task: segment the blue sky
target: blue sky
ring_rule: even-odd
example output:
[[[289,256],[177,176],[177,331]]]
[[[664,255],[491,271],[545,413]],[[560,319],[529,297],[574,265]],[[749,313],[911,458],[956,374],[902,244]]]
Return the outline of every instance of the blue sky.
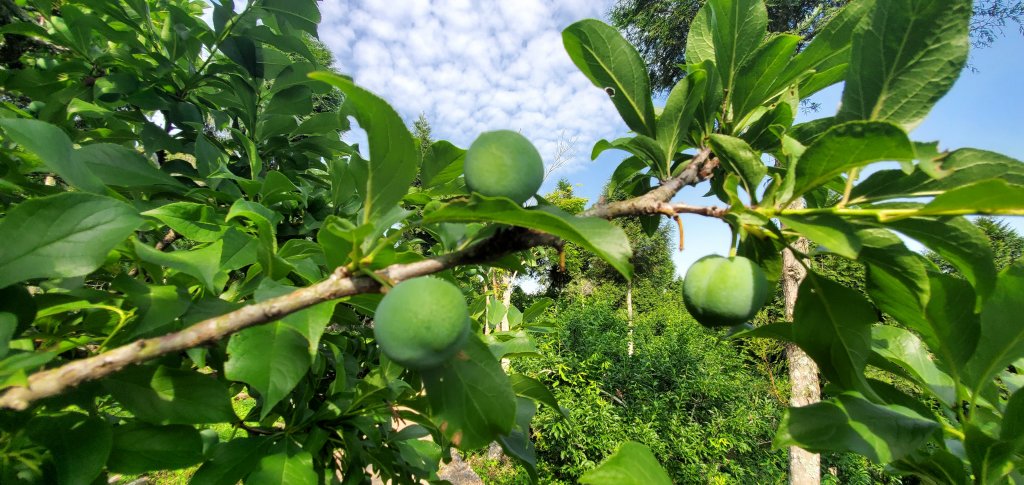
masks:
[[[408,0],[401,2],[347,0],[321,3],[323,18],[319,34],[335,54],[338,69],[391,103],[410,124],[422,111],[431,123],[434,136],[465,147],[483,130],[516,129],[532,140],[549,164],[560,140],[576,138],[576,150],[570,162],[547,179],[541,193],[549,191],[560,176],[576,184],[578,194],[595,200],[623,154],[608,152],[591,163],[588,155],[597,139],[625,136],[628,132],[605,94],[594,86],[572,65],[561,44],[560,30],[578,19],[602,17],[614,1],[599,0],[487,2],[466,0]],[[977,72],[965,71],[951,92],[935,107],[930,117],[910,135],[917,141],[940,141],[943,148],[973,147],[996,151],[1024,161],[1024,40],[1013,28],[991,47],[973,51],[971,61]],[[713,253],[726,254],[729,246],[729,230],[724,223],[695,216],[684,216],[687,250],[674,256],[679,275],[699,257]],[[842,89],[834,88],[818,94],[821,109],[803,119],[832,115],[838,106]],[[676,200],[694,204],[711,205],[715,200],[701,198],[707,187],[685,189]],[[1009,220],[1018,231],[1024,234],[1024,218]]]

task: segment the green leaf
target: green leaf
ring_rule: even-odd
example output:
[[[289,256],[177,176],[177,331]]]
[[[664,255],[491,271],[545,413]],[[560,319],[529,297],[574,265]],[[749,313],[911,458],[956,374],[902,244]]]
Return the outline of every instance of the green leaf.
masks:
[[[979,299],[979,305],[993,290],[997,275],[991,248],[987,237],[983,231],[965,218],[959,217],[935,218],[910,218],[887,222],[886,226],[918,241],[954,265],[974,287]]]
[[[1024,315],[1024,284],[1024,262],[1018,262],[1007,268],[1000,274],[994,291],[982,309],[980,322],[981,330],[977,348],[967,365],[969,379],[965,381],[976,394],[982,388],[990,383],[992,378],[1010,364],[1024,356],[1024,325],[1020,324],[1021,315]]]
[[[430,224],[448,222],[493,222],[518,226],[546,232],[577,244],[598,255],[628,279],[632,276],[633,267],[630,261],[632,254],[629,242],[621,228],[602,219],[576,217],[550,206],[526,209],[505,198],[493,198],[477,195],[470,200],[454,202],[434,212],[424,215],[423,224]]]
[[[953,189],[939,195],[935,199],[920,210],[922,215],[991,214],[1024,215],[1024,185],[1015,185],[1000,179],[991,179]]]
[[[982,485],[1009,483],[1001,480],[1006,475],[1012,472],[1015,467],[1013,463],[1015,448],[1014,443],[996,439],[990,436],[977,426],[969,423],[964,430],[965,437],[963,445],[975,476],[974,483]]]
[[[1005,408],[1003,420],[1001,424],[1000,439],[1015,442],[1015,446],[1019,447],[1024,444],[1024,393],[1017,389],[1009,398]]]
[[[72,155],[72,142],[66,133],[56,126],[42,121],[25,119],[1,118],[0,127],[4,128],[8,138],[22,146],[25,150],[38,156],[45,165],[71,185],[84,191],[100,194],[104,193],[108,190],[98,176],[92,173],[87,166],[74,161]]]
[[[279,453],[266,456],[260,459],[258,466],[245,480],[245,485],[301,485],[305,484],[314,485],[318,483],[316,471],[313,465],[313,456],[308,452],[302,451],[294,454]]]
[[[794,340],[818,365],[823,376],[843,389],[871,392],[864,376],[864,371],[871,352],[871,326],[879,319],[871,305],[858,292],[812,273],[807,275],[799,290],[794,312],[793,334]]]
[[[656,138],[667,158],[662,161],[665,167],[670,167],[675,155],[683,148],[687,146],[690,138],[690,126],[697,108],[702,100],[706,89],[707,73],[699,68],[690,70],[684,78],[679,81],[671,91],[666,101],[664,109],[657,120],[657,129]]]
[[[52,456],[57,474],[57,483],[61,485],[89,485],[101,474],[112,448],[112,432],[109,424],[98,418],[91,417],[78,413],[71,412],[56,415],[36,416],[27,424],[27,433],[31,440],[47,448]]]
[[[789,228],[794,229],[802,235],[822,246],[826,250],[850,259],[856,259],[861,249],[861,243],[855,228],[840,217],[827,214],[807,215],[779,216],[780,221]]]
[[[808,406],[790,409],[786,412],[774,442],[774,447],[797,446],[813,452],[855,452],[881,464],[888,463],[914,452],[930,439],[940,428],[939,423],[922,417],[908,408],[892,405],[879,405],[870,402],[857,393],[846,392],[833,399]]]
[[[795,183],[791,200],[849,170],[861,167],[873,162],[890,161],[913,160],[916,154],[914,147],[903,130],[898,126],[884,122],[849,122],[831,128],[807,148],[795,165]]]
[[[429,151],[425,154],[421,169],[421,179],[424,187],[432,187],[445,184],[457,178],[462,175],[465,151],[447,141],[442,140],[432,144]]]
[[[768,16],[763,0],[709,0],[698,12],[688,38],[688,45],[693,42],[698,48],[698,55],[693,58],[687,57],[687,62],[692,64],[706,60],[714,60],[727,93],[732,93],[740,69],[751,55],[758,49],[767,34]],[[713,51],[714,57],[709,57],[709,51]]]
[[[237,421],[231,405],[228,386],[214,377],[191,371],[161,366],[133,366],[103,380],[104,388],[138,419],[155,424],[202,424]]]
[[[951,276],[933,272],[928,279],[929,299],[921,319],[901,322],[918,332],[946,370],[953,372],[954,377],[962,379],[966,363],[975,351],[979,336],[979,317],[973,310],[975,295],[969,284],[962,280]]]
[[[295,85],[275,93],[262,112],[266,115],[304,115],[310,113],[313,109],[312,91],[309,86],[299,85]]]
[[[253,78],[259,79],[263,78],[265,69],[263,48],[252,39],[248,37],[231,34],[219,44],[220,51],[230,59],[246,70]]]
[[[709,139],[712,148],[726,169],[739,175],[752,199],[756,200],[758,187],[767,173],[767,167],[758,154],[743,139],[721,134],[712,134]]]
[[[223,216],[216,213],[213,207],[207,205],[188,202],[174,202],[142,213],[142,215],[155,218],[166,225],[185,238],[198,242],[213,242],[222,238],[225,232],[230,226],[226,225]]]
[[[515,374],[508,376],[511,380],[513,389],[516,395],[530,398],[549,407],[553,410],[561,414],[563,417],[568,418],[568,412],[559,405],[557,400],[551,392],[544,384],[537,380],[527,376],[519,374]]]
[[[781,34],[773,37],[767,41],[751,55],[749,61],[744,64],[737,75],[732,96],[733,116],[742,120],[751,112],[776,98],[789,88],[795,79],[805,73],[797,71],[787,71],[791,59],[796,50],[801,39],[799,35]]]
[[[655,117],[651,100],[650,83],[645,64],[638,53],[621,35],[616,29],[598,20],[586,19],[572,24],[563,31],[562,36],[565,48],[573,62],[596,87],[603,89],[608,94],[623,120],[630,129],[639,134],[654,137],[657,132]]]
[[[112,144],[102,143],[87,145],[71,152],[71,163],[82,165],[86,167],[105,184],[111,186],[131,188],[163,187],[182,191],[185,187],[171,176],[163,172],[150,163],[141,153],[126,147]]]
[[[641,134],[626,138],[620,138],[610,142],[602,139],[596,143],[592,151],[592,159],[596,159],[599,154],[608,149],[620,149],[628,152],[643,160],[645,164],[651,167],[653,173],[666,179],[669,175],[670,165],[665,163],[667,159],[671,160],[672,156],[666,153],[660,143],[652,138]]]
[[[583,484],[596,485],[670,485],[672,481],[664,469],[647,446],[634,442],[623,442],[614,453],[597,467],[584,473],[578,481]]]
[[[281,322],[274,322],[244,330],[231,336],[227,347],[228,359],[224,367],[224,376],[231,380],[244,382],[262,395],[261,420],[267,416],[275,405],[283,399],[299,382],[309,369],[312,363],[309,350],[309,343],[305,337],[291,326]]]
[[[196,485],[235,485],[253,470],[274,442],[270,437],[259,436],[248,438],[237,438],[218,445],[214,450],[210,459],[201,466],[192,477],[189,483]]]
[[[479,338],[471,333],[464,348],[455,357],[438,368],[421,371],[432,415],[445,436],[456,446],[463,450],[476,449],[511,431],[515,420],[516,401],[509,379],[503,371],[499,362]]]
[[[971,2],[967,0],[954,0],[940,3],[915,0],[875,1],[868,19],[857,28],[853,38],[850,64],[840,110],[838,116],[840,120],[885,120],[902,125],[909,130],[922,121],[935,103],[950,89],[965,65],[969,49],[968,26],[972,12]]]
[[[309,345],[309,351],[311,358],[315,358],[320,343],[320,339],[334,311],[335,302],[324,302],[306,309],[289,315],[281,319],[280,322],[293,328],[305,337]],[[256,290],[255,295],[256,302],[261,302],[291,293],[298,289],[295,287],[283,285],[269,279],[265,279]]]
[[[846,74],[851,55],[851,40],[856,27],[862,22],[872,5],[872,1],[849,2],[832,20],[816,31],[813,39],[790,63],[783,78],[790,79],[799,74],[814,70],[814,74],[800,83],[799,92],[801,98],[806,98],[820,90],[843,80]]]
[[[131,241],[136,255],[143,261],[179,271],[195,278],[215,294],[219,293],[227,282],[227,273],[221,270],[221,257],[224,247],[224,241],[220,240],[198,249],[183,251],[160,251],[136,240]]]
[[[529,399],[518,397],[516,401],[516,413],[515,428],[507,435],[501,436],[497,440],[506,454],[515,458],[526,468],[532,483],[538,483],[537,462],[535,447],[530,437],[530,424],[537,410],[536,404]]]
[[[129,474],[137,474],[157,470],[167,470],[183,468],[202,462],[203,445],[199,432],[192,427],[183,425],[157,426],[141,424],[129,424],[113,428],[113,446],[107,466],[113,472]]]
[[[260,5],[262,9],[272,14],[277,20],[278,24],[286,24],[303,31],[314,37],[317,37],[317,26],[321,20],[321,16],[317,4],[314,0],[264,0]]]
[[[363,194],[365,199],[360,222],[369,222],[391,210],[406,194],[414,180],[419,167],[419,150],[405,124],[396,112],[386,102],[369,92],[353,84],[351,80],[335,74],[324,72],[315,72],[308,75],[313,79],[325,82],[340,89],[345,95],[345,103],[353,106],[354,116],[362,129],[366,131],[369,143],[370,162],[367,166],[368,178]]]
[[[1024,185],[1024,162],[992,152],[968,148],[956,150],[944,156],[938,163],[943,176],[937,179],[920,170],[908,175],[900,170],[883,170],[875,173],[855,187],[851,194],[851,201],[876,200],[910,197],[928,197],[938,195],[945,191],[967,185],[982,180],[998,178],[1016,185]]]
[[[79,192],[67,192],[51,196],[28,200],[13,207],[0,222],[0,234],[19,235],[0,247],[0,287],[29,279],[71,277],[87,275],[102,265],[109,251],[126,238],[143,222],[137,211],[129,205],[107,197]]]
[[[954,379],[937,367],[922,340],[909,331],[902,328],[886,325],[877,325],[872,328],[873,349],[884,358],[897,365],[917,379],[919,383],[923,384],[948,407],[953,407],[957,399]]]
[[[868,229],[857,232],[863,246],[859,257],[866,267],[867,279],[867,290],[873,302],[882,310],[911,328],[926,328],[929,326],[921,319],[930,296],[928,270],[932,265],[922,256],[907,249],[900,238],[890,231],[881,229]]]

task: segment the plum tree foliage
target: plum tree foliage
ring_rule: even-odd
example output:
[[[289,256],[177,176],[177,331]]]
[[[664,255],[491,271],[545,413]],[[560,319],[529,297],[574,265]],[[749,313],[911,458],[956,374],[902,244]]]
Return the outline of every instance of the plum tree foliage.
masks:
[[[539,405],[562,411],[548,388],[500,363],[535,353],[533,322],[546,305],[519,309],[468,291],[489,268],[522,269],[518,253],[538,246],[571,247],[594,254],[625,279],[633,278],[633,254],[624,231],[607,219],[695,214],[718,219],[733,229],[737,254],[759,265],[769,281],[778,280],[782,251],[800,236],[865,268],[865,295],[812,272],[801,287],[793,321],[733,332],[734,337],[764,337],[793,342],[815,360],[828,384],[826,401],[786,412],[774,445],[858,453],[899,473],[938,483],[1021,483],[1024,337],[1024,265],[1018,262],[998,273],[984,234],[963,215],[1024,215],[1024,163],[973,147],[946,152],[909,134],[954,83],[967,59],[971,1],[857,0],[837,13],[802,50],[797,35],[767,35],[768,16],[762,0],[709,0],[697,13],[687,41],[685,74],[657,111],[642,58],[615,29],[596,20],[580,20],[563,31],[564,47],[581,72],[606,93],[632,134],[594,145],[593,156],[611,148],[629,153],[610,177],[609,192],[629,195],[572,215],[542,198],[523,208],[544,175],[537,152],[519,134],[484,134],[468,152],[444,140],[418,147],[405,122],[384,100],[328,68],[307,41],[321,20],[315,0],[214,1],[211,25],[202,19],[207,3],[196,0],[5,0],[5,50],[0,82],[0,237],[0,483],[91,483],[111,476],[188,468],[192,483],[363,483],[370,472],[399,484],[437,479],[438,462],[455,448],[472,451],[496,441],[537,480],[530,422]],[[627,476],[668,483],[643,446],[626,445],[583,480],[609,484]],[[389,340],[413,348],[467,322],[455,300],[466,301],[470,329],[453,357],[427,362],[388,350]],[[800,100],[842,81],[843,105],[834,117],[793,125]],[[401,288],[431,274],[459,284],[461,295],[426,292],[405,300]],[[671,202],[678,191],[707,180],[721,205],[698,207]],[[907,247],[898,234],[922,243],[964,276],[952,277]],[[452,320],[405,332],[402,326],[448,301],[460,310],[435,312]],[[366,151],[341,140],[352,118],[367,132]],[[861,179],[860,170],[882,160],[900,163]],[[252,408],[233,408],[232,396],[251,395]],[[483,332],[507,320],[508,331]]]

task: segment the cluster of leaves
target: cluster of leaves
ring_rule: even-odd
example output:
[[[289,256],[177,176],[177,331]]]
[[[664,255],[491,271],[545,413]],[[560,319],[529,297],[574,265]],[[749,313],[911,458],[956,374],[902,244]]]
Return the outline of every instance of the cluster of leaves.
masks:
[[[579,22],[565,31],[568,53],[596,86],[604,88],[635,136],[597,144],[593,153],[616,148],[631,154],[613,174],[612,186],[637,194],[682,172],[692,159],[681,149],[711,150],[720,164],[712,180],[712,193],[730,207],[723,219],[734,229],[738,253],[758,261],[773,280],[780,276],[780,251],[798,237],[806,237],[826,251],[864,266],[866,295],[812,271],[800,288],[793,323],[775,323],[744,334],[792,341],[814,359],[828,383],[829,401],[787,411],[775,441],[778,446],[797,445],[813,451],[853,451],[901,472],[942,483],[993,482],[1022,479],[1015,470],[1022,457],[1020,369],[1024,364],[1024,334],[1013,321],[1023,309],[1024,266],[1016,263],[998,274],[984,233],[961,216],[967,214],[1022,214],[1024,164],[1001,155],[970,148],[941,153],[936,143],[913,142],[908,134],[953,84],[966,62],[971,3],[853,2],[818,29],[813,40],[798,52],[799,37],[787,34],[766,36],[768,21],[765,5],[759,0],[709,0],[696,15],[687,40],[685,75],[673,88],[660,115],[653,108],[650,85],[640,57],[616,31],[597,22]],[[794,114],[801,100],[837,82],[845,82],[842,107],[834,117],[794,126]],[[965,279],[956,279],[905,246],[899,235],[917,240],[959,269]],[[873,369],[880,369],[927,392],[925,402],[888,383],[867,377]],[[900,168],[879,170],[859,182],[860,170],[879,161],[899,162]],[[880,325],[882,311],[892,319]],[[802,199],[807,208],[792,207]]]

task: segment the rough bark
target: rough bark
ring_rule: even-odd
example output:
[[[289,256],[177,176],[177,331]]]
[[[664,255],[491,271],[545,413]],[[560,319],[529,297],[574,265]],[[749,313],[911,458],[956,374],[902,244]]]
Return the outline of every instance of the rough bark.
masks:
[[[634,346],[633,331],[634,327],[632,297],[632,282],[627,283],[626,301],[627,311],[628,333],[627,355],[631,357],[634,353]]]
[[[790,406],[797,407],[809,405],[820,401],[820,392],[817,366],[811,358],[796,345],[788,343],[786,349],[791,387]],[[789,448],[789,465],[790,471],[789,484],[794,485],[818,485],[820,481],[820,455],[809,452],[795,446]],[[806,275],[806,270],[793,253],[787,249],[783,253],[783,275],[782,279],[786,321],[792,321],[799,287]],[[808,241],[804,238],[800,238],[792,246],[797,250],[804,253],[808,252]],[[801,199],[791,208],[803,208],[805,202]]]

